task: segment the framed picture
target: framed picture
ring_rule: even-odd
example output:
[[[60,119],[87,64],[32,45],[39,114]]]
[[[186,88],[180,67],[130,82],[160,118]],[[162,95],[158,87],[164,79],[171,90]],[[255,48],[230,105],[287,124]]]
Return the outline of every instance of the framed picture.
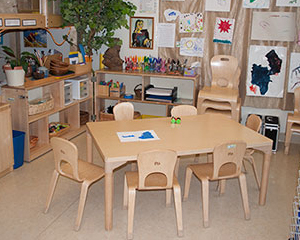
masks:
[[[154,31],[154,18],[152,17],[130,17],[130,34],[129,48],[134,48],[153,49],[153,47],[154,41],[153,43],[154,35],[153,37]]]

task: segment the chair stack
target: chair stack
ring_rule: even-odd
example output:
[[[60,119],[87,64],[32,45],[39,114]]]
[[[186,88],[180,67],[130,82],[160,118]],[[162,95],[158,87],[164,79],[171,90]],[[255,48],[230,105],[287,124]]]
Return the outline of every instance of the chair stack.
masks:
[[[223,55],[216,55],[211,60],[212,80],[211,87],[206,86],[201,90],[199,91],[198,98],[197,109],[198,107],[198,114],[211,113],[222,113],[235,120],[238,121],[240,120],[241,99],[240,101],[238,89],[240,75],[241,71],[238,65],[238,61],[235,57],[231,56]]]

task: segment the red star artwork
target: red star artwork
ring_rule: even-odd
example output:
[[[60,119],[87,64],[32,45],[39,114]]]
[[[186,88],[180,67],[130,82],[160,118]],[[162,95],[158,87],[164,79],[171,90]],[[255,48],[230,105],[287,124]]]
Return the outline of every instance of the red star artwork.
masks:
[[[221,20],[219,24],[220,33],[225,32],[223,33],[227,32],[228,33],[232,24],[229,23],[229,19],[228,21],[224,20],[225,21]]]

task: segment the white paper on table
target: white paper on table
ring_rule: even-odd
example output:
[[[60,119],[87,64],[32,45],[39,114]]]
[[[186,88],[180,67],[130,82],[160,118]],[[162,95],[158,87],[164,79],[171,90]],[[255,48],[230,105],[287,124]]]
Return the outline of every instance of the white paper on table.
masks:
[[[252,23],[252,27],[251,40],[265,40],[286,41],[295,41],[295,22],[296,20],[294,12],[264,12],[254,11],[253,14]]]
[[[276,0],[276,6],[280,6],[293,7],[299,7],[300,5],[300,0]]]
[[[300,53],[292,52],[290,58],[290,62],[289,77],[288,88],[288,92],[294,92],[294,90],[299,87],[300,87]]]
[[[204,38],[181,38],[180,51],[180,55],[185,56],[190,56],[203,57],[204,47]]]
[[[142,13],[151,13],[155,14],[157,10],[157,1],[155,0],[139,0],[139,12]]]
[[[185,13],[180,15],[179,24],[179,32],[182,33],[199,32],[203,32],[203,17],[202,13]]]
[[[180,14],[181,14],[180,11],[172,9],[167,9],[164,11],[164,15],[167,21],[175,21]]]
[[[129,142],[144,141],[148,141],[159,140],[159,138],[155,132],[153,131],[155,130],[143,130],[141,131],[123,132],[117,132],[118,137],[121,142]]]
[[[214,35],[213,42],[221,43],[226,44],[232,44],[232,42],[234,27],[235,20],[234,19],[226,18],[219,18],[217,17],[214,31]]]
[[[176,24],[174,23],[158,23],[157,26],[157,41],[158,47],[165,47],[174,48],[175,42],[175,30]]]
[[[249,0],[243,0],[243,8],[254,8],[258,9],[263,8],[269,8],[270,4],[270,0],[257,0],[253,1]]]
[[[205,5],[205,11],[210,11],[225,12],[229,12],[230,10],[231,0],[206,0]]]

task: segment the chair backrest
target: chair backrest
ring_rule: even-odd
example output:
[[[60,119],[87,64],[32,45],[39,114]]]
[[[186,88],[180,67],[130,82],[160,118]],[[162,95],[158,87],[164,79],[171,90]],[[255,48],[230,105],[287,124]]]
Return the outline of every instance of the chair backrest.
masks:
[[[175,151],[171,150],[149,150],[151,151],[146,151],[139,153],[137,159],[139,178],[138,189],[142,190],[153,189],[161,189],[172,188],[173,184],[174,172],[175,165],[177,160],[177,155]]]
[[[132,103],[128,102],[123,102],[119,103],[113,107],[113,111],[114,117],[116,121],[128,120],[132,120],[134,117],[134,107]]]
[[[254,114],[252,114],[247,118],[246,125],[247,127],[257,132],[259,132],[261,128],[262,122],[261,118],[258,116]]]
[[[184,116],[197,115],[197,108],[191,105],[180,105],[173,107],[171,110],[171,116],[178,117]]]
[[[294,92],[294,112],[296,113],[300,113],[300,87],[299,87],[295,89]]]
[[[213,153],[213,173],[212,180],[229,178],[237,176],[241,173],[241,170],[243,158],[245,154],[246,148],[246,143],[242,141],[233,141],[225,143],[219,145],[214,148]]]
[[[238,89],[239,81],[241,70],[238,65],[238,61],[235,57],[227,55],[215,55],[211,60],[212,82],[212,86],[227,87],[227,88]]]
[[[62,138],[56,137],[52,137],[50,141],[54,154],[55,165],[55,169],[62,175],[76,180],[81,182],[81,180],[78,173],[78,150],[76,146],[76,145],[69,141]],[[65,172],[63,169],[63,164],[67,164],[71,167],[72,171],[73,172]],[[70,169],[71,168],[66,168],[66,169]]]

